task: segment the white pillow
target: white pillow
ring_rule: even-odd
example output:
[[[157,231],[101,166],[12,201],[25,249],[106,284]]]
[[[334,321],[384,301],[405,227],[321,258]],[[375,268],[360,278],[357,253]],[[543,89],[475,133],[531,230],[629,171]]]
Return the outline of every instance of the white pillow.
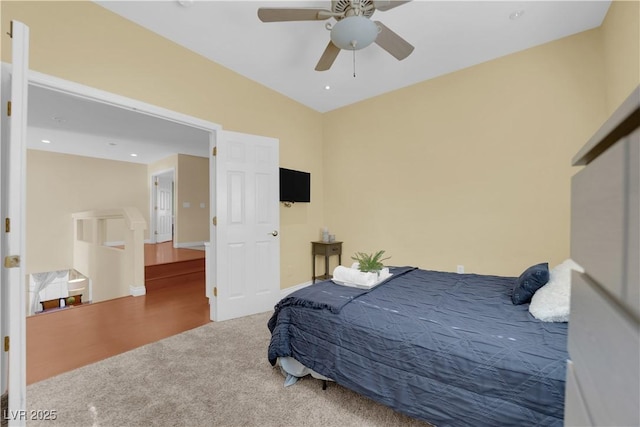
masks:
[[[536,291],[531,300],[529,311],[536,319],[546,322],[568,322],[570,310],[571,271],[575,270],[579,272],[584,272],[584,269],[572,260],[568,259],[550,270],[550,277],[548,283]]]

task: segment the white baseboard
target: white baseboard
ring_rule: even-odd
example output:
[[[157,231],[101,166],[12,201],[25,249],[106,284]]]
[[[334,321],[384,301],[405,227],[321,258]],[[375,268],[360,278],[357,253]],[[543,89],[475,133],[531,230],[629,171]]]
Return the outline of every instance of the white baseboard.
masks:
[[[130,294],[133,296],[142,296],[146,294],[146,288],[143,284],[143,286],[130,286],[129,288],[130,290]]]
[[[103,245],[106,246],[110,247],[119,246],[123,246],[125,245],[125,241],[111,241],[109,242],[104,242]],[[152,243],[151,239],[146,239],[142,242],[146,244],[150,244]]]
[[[313,282],[309,281],[283,289],[281,289],[281,297],[284,297],[283,298],[287,296],[291,293],[304,288],[312,284],[312,283]]]
[[[183,248],[198,247],[204,247],[206,242],[202,241],[198,241],[200,242],[187,242],[175,243],[174,246],[176,248]]]

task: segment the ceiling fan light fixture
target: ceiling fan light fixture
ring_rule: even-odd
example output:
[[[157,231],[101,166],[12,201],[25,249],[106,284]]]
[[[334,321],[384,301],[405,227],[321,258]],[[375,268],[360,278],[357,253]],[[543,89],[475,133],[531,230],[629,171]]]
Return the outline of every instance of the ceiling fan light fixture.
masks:
[[[379,32],[378,26],[371,20],[363,16],[348,16],[337,22],[331,29],[331,42],[341,49],[352,50],[357,50],[365,48],[375,41]]]

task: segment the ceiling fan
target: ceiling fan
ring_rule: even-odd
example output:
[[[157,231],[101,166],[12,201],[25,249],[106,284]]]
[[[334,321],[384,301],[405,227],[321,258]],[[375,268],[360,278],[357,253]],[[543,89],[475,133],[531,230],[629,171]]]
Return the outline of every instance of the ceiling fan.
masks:
[[[370,18],[376,10],[385,11],[396,7],[411,1],[385,0],[331,0],[331,10],[314,8],[258,8],[258,17],[263,22],[304,21],[326,20],[333,17],[337,22],[333,24],[328,23],[324,26],[331,32],[330,40],[315,68],[316,71],[324,71],[330,69],[341,49],[356,51],[366,47],[374,42],[400,61],[409,56],[414,49],[412,45],[379,21],[372,21]]]

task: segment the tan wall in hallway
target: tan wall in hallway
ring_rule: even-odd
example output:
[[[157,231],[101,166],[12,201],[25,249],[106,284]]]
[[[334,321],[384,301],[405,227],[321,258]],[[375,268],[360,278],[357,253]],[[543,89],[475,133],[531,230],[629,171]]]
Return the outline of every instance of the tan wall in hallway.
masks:
[[[148,200],[147,165],[98,159],[34,150],[27,150],[27,197],[26,274],[71,268],[73,253],[73,223],[70,214],[82,211],[132,206],[138,208],[148,223]]]
[[[177,244],[209,241],[209,159],[185,155],[178,155],[177,203],[177,211],[179,215],[178,229]],[[188,203],[190,207],[185,207],[184,203]],[[204,203],[204,208],[200,206]]]
[[[571,158],[605,119],[602,55],[599,31],[592,30],[460,71],[325,114],[325,196],[327,224],[345,244],[346,259],[356,251],[387,250],[390,265],[412,265],[430,269],[455,271],[458,264],[464,265],[467,272],[516,276],[531,264],[548,261],[552,266],[569,256],[570,177],[576,172],[570,165]]]
[[[16,19],[28,25],[31,31],[30,64],[33,70],[125,96],[219,124],[228,130],[279,138],[281,166],[311,171],[313,178],[313,203],[288,209],[281,209],[281,287],[287,287],[308,281],[310,276],[309,241],[316,238],[323,217],[322,140],[322,115],[276,92],[266,88],[118,16],[90,1],[66,2],[59,1],[11,2],[1,1],[2,34],[6,33],[11,19]],[[10,62],[11,51],[9,37],[2,36],[2,61]]]
[[[173,169],[175,175],[175,171],[178,167],[178,156],[179,155],[175,154],[148,165],[149,177],[154,174],[166,171]]]

